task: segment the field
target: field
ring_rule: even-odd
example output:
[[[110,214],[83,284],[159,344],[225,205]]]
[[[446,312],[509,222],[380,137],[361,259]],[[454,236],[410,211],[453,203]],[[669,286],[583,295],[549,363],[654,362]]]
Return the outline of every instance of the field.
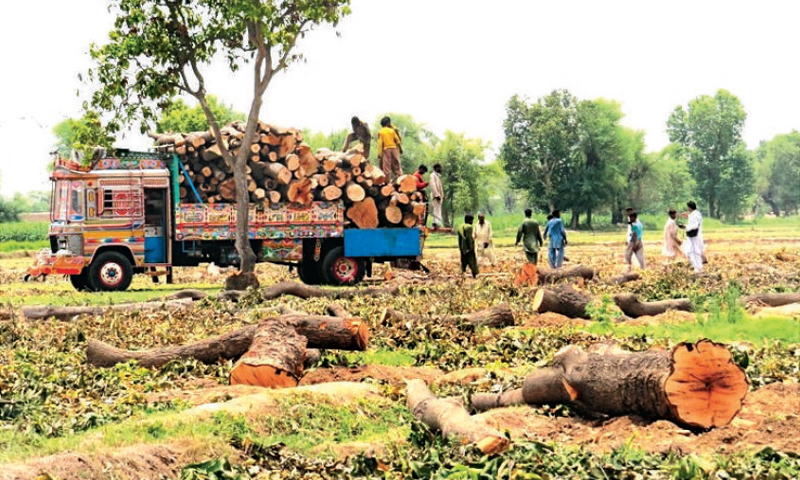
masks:
[[[498,263],[484,266],[478,279],[461,278],[453,235],[434,235],[428,239],[425,264],[432,270],[430,275],[378,267],[368,288],[400,287],[397,295],[359,295],[336,302],[367,323],[371,335],[364,352],[327,351],[302,377],[299,388],[272,390],[229,384],[232,360],[206,364],[193,359],[174,360],[158,368],[144,368],[131,361],[105,369],[87,364],[87,341],[96,339],[122,349],[139,350],[196,342],[259,322],[268,308],[279,306],[322,316],[331,300],[285,296],[267,300],[257,291],[248,292],[236,303],[205,298],[188,307],[85,315],[63,321],[24,319],[21,308],[34,305],[104,305],[146,301],[188,288],[215,295],[225,279],[202,268],[178,270],[175,285],[152,284],[147,278],[136,278],[129,292],[112,294],[76,293],[63,278],[27,283],[20,280],[32,258],[6,252],[0,259],[0,446],[0,479],[9,478],[139,478],[420,478],[525,479],[635,478],[652,479],[732,478],[800,478],[800,368],[800,323],[797,312],[769,314],[738,302],[743,294],[797,291],[800,286],[800,230],[795,219],[761,219],[758,223],[726,227],[707,222],[709,261],[705,275],[695,276],[684,260],[666,265],[659,256],[660,219],[646,219],[645,247],[649,266],[637,281],[611,286],[602,280],[622,272],[622,230],[570,232],[569,265],[588,265],[600,271],[600,280],[578,282],[575,287],[594,296],[590,321],[534,311],[530,302],[537,288],[513,284],[524,255],[513,245],[518,217],[494,218]],[[497,454],[482,454],[477,448],[446,438],[415,417],[406,404],[406,380],[423,379],[437,396],[467,399],[479,392],[499,392],[519,387],[532,371],[549,365],[557,351],[571,345],[587,348],[602,344],[635,352],[672,348],[681,341],[695,342],[703,338],[725,343],[751,384],[743,408],[729,425],[707,430],[685,429],[667,420],[628,415],[608,417],[588,415],[574,405],[519,406],[493,409],[476,415],[509,437],[512,446]],[[689,297],[695,312],[669,312],[653,317],[626,318],[608,302],[611,295],[629,291],[648,301]],[[507,301],[515,318],[514,326],[492,328],[436,321],[436,316],[471,313]],[[284,267],[260,264],[258,271],[262,287],[297,278]],[[400,322],[383,315],[385,307],[420,317]]]

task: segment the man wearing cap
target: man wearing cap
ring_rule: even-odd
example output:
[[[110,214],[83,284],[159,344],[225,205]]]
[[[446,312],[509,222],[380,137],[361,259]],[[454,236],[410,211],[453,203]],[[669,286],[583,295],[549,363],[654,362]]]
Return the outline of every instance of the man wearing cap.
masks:
[[[474,229],[474,237],[480,260],[487,259],[493,267],[495,263],[495,259],[493,253],[493,232],[490,222],[486,221],[484,213],[478,213],[478,222]]]

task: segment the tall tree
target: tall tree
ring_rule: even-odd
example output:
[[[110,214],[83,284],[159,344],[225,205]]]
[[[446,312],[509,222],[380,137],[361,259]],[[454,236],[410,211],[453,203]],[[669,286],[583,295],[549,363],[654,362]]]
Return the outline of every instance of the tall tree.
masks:
[[[768,142],[762,142],[758,150],[757,180],[756,184],[757,192],[772,208],[773,213],[780,215],[781,211],[797,213],[800,200],[800,132],[792,131],[791,133],[778,135]]]
[[[430,164],[440,163],[442,167],[442,183],[444,191],[443,206],[444,222],[448,225],[453,225],[457,213],[474,212],[479,208],[481,197],[486,195],[482,192],[483,184],[481,163],[484,159],[487,146],[482,140],[467,138],[463,135],[448,131],[434,149]]]
[[[737,97],[722,88],[712,96],[704,95],[691,100],[687,107],[677,106],[668,119],[667,130],[670,140],[681,145],[696,183],[695,194],[708,204],[708,214],[715,219],[720,217],[720,203],[723,197],[729,202],[734,192],[725,189],[733,189],[741,194],[743,186],[752,182],[752,169],[743,168],[740,148],[742,144],[741,132],[746,118],[746,113]],[[749,177],[730,178],[731,175],[749,175]],[[735,216],[740,212],[725,212]]]
[[[60,122],[53,127],[53,133],[56,138],[55,148],[60,156],[69,157],[75,151],[81,153],[88,162],[95,147],[111,148],[114,139],[103,125],[99,114],[95,111],[89,110],[79,119],[68,118]]]
[[[501,158],[512,185],[525,191],[532,203],[541,208],[551,210],[557,207],[563,208],[574,197],[572,189],[576,171],[581,159],[579,119],[577,99],[566,90],[557,90],[533,103],[514,94],[506,106],[506,118],[503,123],[505,139],[501,149]]]
[[[341,18],[350,13],[349,0],[298,0],[289,2],[277,0],[110,0],[109,9],[116,17],[107,45],[91,45],[90,54],[97,64],[89,73],[89,79],[100,83],[90,99],[93,106],[114,115],[108,126],[115,131],[128,122],[139,120],[143,132],[150,128],[157,108],[166,108],[176,94],[184,94],[194,97],[199,103],[216,138],[222,138],[220,124],[209,103],[203,71],[218,59],[225,59],[230,70],[235,72],[248,63],[252,66],[253,94],[241,147],[235,156],[223,143],[220,147],[224,160],[233,166],[236,188],[237,219],[236,232],[236,247],[241,259],[241,271],[249,279],[254,270],[256,258],[248,239],[248,195],[245,170],[248,154],[253,141],[265,92],[275,74],[286,69],[302,56],[294,52],[297,42],[314,26],[328,23],[336,25]]]
[[[184,132],[207,131],[210,127],[205,112],[199,103],[191,108],[184,100],[179,98],[171,102],[169,106],[163,110],[157,121],[157,132],[161,133],[168,132]],[[226,104],[210,93],[207,97],[208,106],[219,124],[225,125],[233,121],[242,121],[246,119],[245,114],[234,110],[232,105]]]

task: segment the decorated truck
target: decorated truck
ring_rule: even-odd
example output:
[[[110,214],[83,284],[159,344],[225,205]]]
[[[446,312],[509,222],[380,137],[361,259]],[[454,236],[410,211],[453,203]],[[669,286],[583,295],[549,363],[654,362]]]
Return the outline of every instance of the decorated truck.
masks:
[[[178,191],[178,178],[184,168],[176,155],[118,150],[115,156],[98,159],[87,167],[67,159],[57,158],[52,176],[51,221],[49,229],[50,248],[39,253],[28,275],[68,275],[73,286],[79,290],[110,291],[128,289],[134,274],[166,275],[167,283],[172,283],[172,268],[212,262],[220,266],[236,266],[240,262],[235,246],[236,205],[231,203],[181,203]],[[300,279],[307,284],[349,285],[358,283],[371,271],[373,263],[392,261],[407,265],[418,262],[422,254],[424,227],[419,225],[409,228],[345,228],[343,201],[316,201],[308,205],[263,202],[249,207],[249,239],[259,261],[286,265],[297,269]]]

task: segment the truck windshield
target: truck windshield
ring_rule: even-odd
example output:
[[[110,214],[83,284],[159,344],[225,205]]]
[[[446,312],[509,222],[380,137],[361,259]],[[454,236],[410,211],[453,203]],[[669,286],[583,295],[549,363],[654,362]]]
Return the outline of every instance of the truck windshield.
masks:
[[[52,221],[83,221],[85,217],[85,191],[83,182],[79,181],[59,180],[55,185],[53,194],[54,202],[54,207],[52,210]]]

